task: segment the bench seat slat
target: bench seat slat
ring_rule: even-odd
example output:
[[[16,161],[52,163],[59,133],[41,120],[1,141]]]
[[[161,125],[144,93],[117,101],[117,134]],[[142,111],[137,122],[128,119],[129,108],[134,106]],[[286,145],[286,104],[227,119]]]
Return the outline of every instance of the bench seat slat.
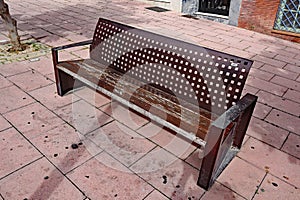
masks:
[[[195,106],[181,100],[176,102],[171,98],[175,97],[148,84],[147,87],[140,87],[144,85],[142,82],[136,80],[113,69],[105,67],[97,62],[90,60],[79,60],[77,61],[72,61],[60,62],[57,66],[58,70],[66,69],[81,76],[85,79],[90,81],[99,86],[133,103],[143,109],[150,112],[163,119],[180,128],[190,133],[194,134],[198,137],[204,140],[209,127],[212,121],[219,116],[214,115],[204,109],[195,107]]]

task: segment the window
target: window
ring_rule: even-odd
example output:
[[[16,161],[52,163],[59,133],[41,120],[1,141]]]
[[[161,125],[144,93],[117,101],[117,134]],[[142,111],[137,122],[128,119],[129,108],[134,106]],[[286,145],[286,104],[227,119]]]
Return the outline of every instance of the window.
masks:
[[[230,0],[199,0],[199,12],[203,12],[222,15],[228,16],[229,14],[229,12]]]
[[[291,32],[296,33],[300,33],[300,0],[281,0],[279,6],[278,10],[277,15],[274,26],[274,29],[279,30]]]

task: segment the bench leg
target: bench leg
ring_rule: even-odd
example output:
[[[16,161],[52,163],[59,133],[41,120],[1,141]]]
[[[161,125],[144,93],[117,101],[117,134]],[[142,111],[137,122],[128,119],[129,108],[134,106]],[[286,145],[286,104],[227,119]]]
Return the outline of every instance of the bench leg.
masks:
[[[249,97],[249,101],[250,99],[251,103],[247,108],[247,109],[243,111],[240,116],[237,120],[235,131],[234,139],[233,142],[233,146],[239,149],[241,148],[243,141],[245,135],[251,118],[253,112],[256,104],[257,98],[256,96],[252,95],[250,96]]]
[[[60,70],[56,68],[55,67],[55,71],[56,83],[58,95],[62,96],[68,92],[69,91],[77,88],[83,86],[83,84],[79,81],[75,79],[71,76]]]
[[[216,172],[216,166],[219,152],[221,145],[223,130],[216,127],[212,126],[208,135],[207,141],[206,145],[204,149],[204,155],[205,155],[202,161],[201,167],[197,184],[201,187],[207,190],[209,189],[209,188],[212,184],[214,180],[214,175]]]

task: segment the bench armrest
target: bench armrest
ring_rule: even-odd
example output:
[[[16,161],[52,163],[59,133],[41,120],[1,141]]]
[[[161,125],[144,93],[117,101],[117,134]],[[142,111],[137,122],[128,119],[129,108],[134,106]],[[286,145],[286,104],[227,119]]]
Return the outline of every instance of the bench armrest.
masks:
[[[228,125],[234,121],[243,114],[245,110],[253,108],[253,110],[257,100],[257,96],[248,93],[240,99],[235,105],[231,107],[214,121],[212,124],[212,125],[217,127],[221,129],[224,129],[228,127]],[[252,111],[253,111],[252,109],[251,113],[252,115]]]
[[[53,58],[53,62],[55,66],[58,62],[58,51],[61,50],[70,48],[75,47],[88,45],[92,44],[92,41],[94,40],[88,40],[80,42],[79,42],[66,45],[55,47],[51,49]]]

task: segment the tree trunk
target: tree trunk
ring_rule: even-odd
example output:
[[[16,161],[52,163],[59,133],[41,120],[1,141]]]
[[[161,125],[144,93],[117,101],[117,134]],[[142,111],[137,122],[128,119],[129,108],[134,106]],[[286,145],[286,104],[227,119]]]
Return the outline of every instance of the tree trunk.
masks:
[[[5,2],[4,4],[4,0],[0,0],[0,14],[5,23],[6,29],[7,29],[9,33],[8,35],[10,39],[12,46],[13,47],[9,50],[12,51],[21,51],[25,49],[25,48],[20,42],[20,36],[18,35],[17,28],[17,21],[11,17],[8,6]]]

